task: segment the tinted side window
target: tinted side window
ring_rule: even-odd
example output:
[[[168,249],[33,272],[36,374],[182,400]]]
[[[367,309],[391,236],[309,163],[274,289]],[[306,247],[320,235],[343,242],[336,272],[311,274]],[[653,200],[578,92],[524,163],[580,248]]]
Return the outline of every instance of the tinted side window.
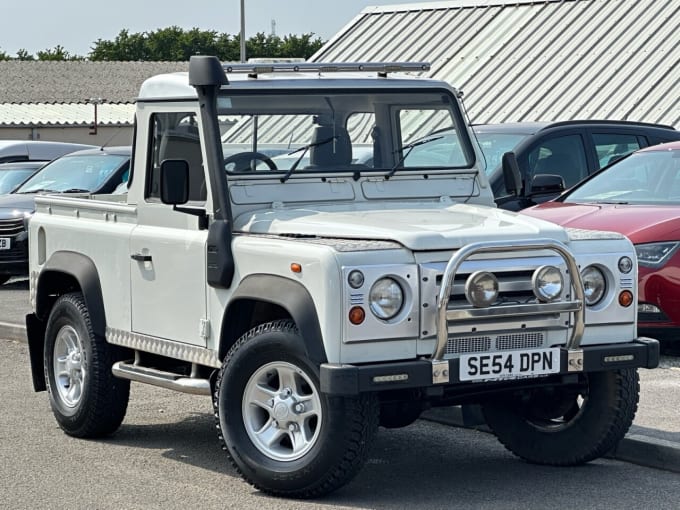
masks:
[[[585,148],[581,135],[575,134],[545,139],[534,146],[528,154],[528,168],[527,183],[531,181],[536,174],[550,174],[563,176],[566,187],[570,187],[588,175]]]
[[[146,193],[146,198],[160,199],[160,167],[162,162],[166,160],[184,160],[188,162],[190,179],[189,194],[189,201],[205,201],[206,197],[205,175],[203,169],[201,148],[196,116],[192,113],[173,113],[155,113],[152,118],[152,145],[148,171],[150,176]]]
[[[641,146],[637,136],[630,134],[608,133],[593,133],[593,140],[596,150],[599,169],[640,148]]]

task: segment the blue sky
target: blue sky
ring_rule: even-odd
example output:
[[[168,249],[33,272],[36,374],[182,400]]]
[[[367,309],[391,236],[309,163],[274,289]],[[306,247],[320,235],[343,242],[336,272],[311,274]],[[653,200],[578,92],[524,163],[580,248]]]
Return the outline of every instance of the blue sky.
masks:
[[[175,25],[188,29],[195,27],[204,30],[214,30],[221,33],[237,34],[240,30],[240,0],[192,0],[188,2],[176,0],[110,0],[105,2],[97,0],[4,0],[0,20],[0,50],[14,57],[19,49],[25,49],[31,54],[60,45],[72,54],[86,56],[97,39],[113,40],[122,29],[128,29],[131,33],[150,31]],[[404,3],[391,0],[245,0],[246,30],[247,37],[259,32],[270,33],[274,19],[277,35],[313,33],[325,40],[332,36],[367,6]],[[427,0],[409,0],[409,3],[422,3]]]

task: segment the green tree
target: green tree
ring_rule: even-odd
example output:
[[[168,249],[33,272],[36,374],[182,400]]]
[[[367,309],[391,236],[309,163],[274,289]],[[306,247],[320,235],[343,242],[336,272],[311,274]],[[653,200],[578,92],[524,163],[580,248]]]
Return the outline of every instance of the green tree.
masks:
[[[0,51],[0,61],[4,61],[11,60],[11,57],[5,52],[1,50]]]
[[[43,61],[58,61],[79,60],[83,60],[83,57],[72,55],[67,51],[60,45],[56,45],[53,49],[47,49],[43,51],[38,51],[37,54],[38,60]]]
[[[97,61],[186,61],[194,54],[215,55],[224,61],[238,61],[240,57],[240,40],[238,35],[220,34],[215,31],[203,31],[196,28],[185,30],[177,26],[152,31],[132,34],[126,29],[121,30],[113,41],[98,39],[94,44],[89,55],[90,60]],[[323,43],[319,38],[313,39],[314,34],[292,35],[286,36],[282,39],[278,36],[259,33],[245,41],[247,57],[290,57],[307,58],[319,49]]]
[[[30,54],[29,54],[27,50],[22,48],[17,51],[17,56],[16,60],[25,61],[30,61],[35,60],[34,56]]]

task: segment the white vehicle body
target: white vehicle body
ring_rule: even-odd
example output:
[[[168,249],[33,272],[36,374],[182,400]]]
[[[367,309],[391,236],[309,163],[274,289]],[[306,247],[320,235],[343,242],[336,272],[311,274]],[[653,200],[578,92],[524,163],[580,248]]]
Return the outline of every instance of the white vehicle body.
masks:
[[[590,371],[603,372],[655,366],[659,348],[654,341],[636,338],[636,308],[621,300],[636,296],[635,251],[624,236],[571,230],[495,208],[478,149],[465,124],[455,90],[442,82],[388,74],[303,72],[228,74],[228,81],[197,63],[193,73],[154,77],[143,85],[138,103],[132,178],[126,196],[40,197],[30,225],[30,289],[35,313],[27,318],[36,389],[52,388],[41,381],[43,344],[60,346],[60,332],[50,341],[50,323],[59,322],[52,308],[58,295],[79,290],[89,311],[93,333],[125,354],[110,367],[115,376],[195,393],[213,394],[220,415],[231,360],[251,336],[259,339],[258,325],[284,320],[294,325],[313,368],[307,371],[288,361],[272,362],[283,375],[287,366],[315,388],[312,400],[322,407],[327,395],[374,400],[381,406],[381,423],[390,427],[388,393],[419,413],[423,406],[456,404],[457,385],[513,384],[565,386]],[[302,111],[265,98],[279,90],[288,93],[291,105],[314,97],[311,143],[298,151],[313,163],[306,168],[266,169],[235,157],[233,171],[223,172],[229,143],[242,144],[257,137],[279,144],[294,134],[277,137],[273,126],[293,125]],[[257,454],[283,464],[314,459],[329,418],[319,410],[313,425],[291,418],[285,430],[277,416],[293,416],[285,395],[271,399],[272,434],[296,443],[296,427],[310,427],[300,446],[260,444],[244,399],[243,422]],[[342,128],[365,145],[371,140],[350,109],[365,97],[375,100],[375,111],[362,110],[360,121],[370,118],[374,158],[390,160],[383,166],[351,163],[351,157],[338,167],[321,167],[321,151],[340,144]],[[423,125],[430,115],[453,123],[461,143],[450,165],[435,154],[432,161],[409,166],[408,148],[436,136],[436,130],[406,127]],[[270,493],[313,497],[338,486],[273,482],[254,473],[235,451],[230,454],[248,480]],[[188,153],[157,155],[169,147],[168,123],[179,141],[190,131],[202,163],[194,166]],[[175,191],[167,168],[183,159],[177,167],[188,172],[184,199],[167,199]],[[482,275],[481,294],[498,286],[492,303],[470,303],[474,275]],[[556,284],[561,280],[556,296],[538,299],[535,287]],[[600,279],[586,282],[585,291],[579,272],[592,267]],[[589,306],[590,287],[604,281],[596,302]],[[218,418],[229,452],[231,435],[225,418]],[[543,267],[551,267],[551,282],[536,275]],[[533,359],[543,359],[534,367],[511,368]],[[186,367],[178,371],[167,367],[174,361]],[[220,369],[216,384],[209,375]],[[256,144],[243,158],[258,152]]]

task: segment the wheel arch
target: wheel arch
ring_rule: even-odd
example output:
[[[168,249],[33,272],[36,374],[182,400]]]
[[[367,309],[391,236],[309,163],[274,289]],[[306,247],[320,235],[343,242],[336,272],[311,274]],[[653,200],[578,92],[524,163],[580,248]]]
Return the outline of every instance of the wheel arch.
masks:
[[[60,251],[54,253],[45,264],[39,275],[36,283],[35,304],[35,313],[26,316],[27,335],[34,391],[45,391],[43,352],[45,337],[45,327],[52,307],[59,296],[69,292],[78,291],[82,293],[89,313],[94,333],[99,336],[104,337],[106,324],[102,293],[98,273],[94,262],[88,257],[79,253],[68,251]]]
[[[265,274],[253,274],[244,278],[235,291],[225,311],[220,338],[219,356],[221,360],[236,340],[250,329],[263,321],[285,318],[289,318],[294,321],[303,339],[307,357],[319,364],[327,361],[320,325],[313,299],[306,288],[300,283],[281,276]]]

